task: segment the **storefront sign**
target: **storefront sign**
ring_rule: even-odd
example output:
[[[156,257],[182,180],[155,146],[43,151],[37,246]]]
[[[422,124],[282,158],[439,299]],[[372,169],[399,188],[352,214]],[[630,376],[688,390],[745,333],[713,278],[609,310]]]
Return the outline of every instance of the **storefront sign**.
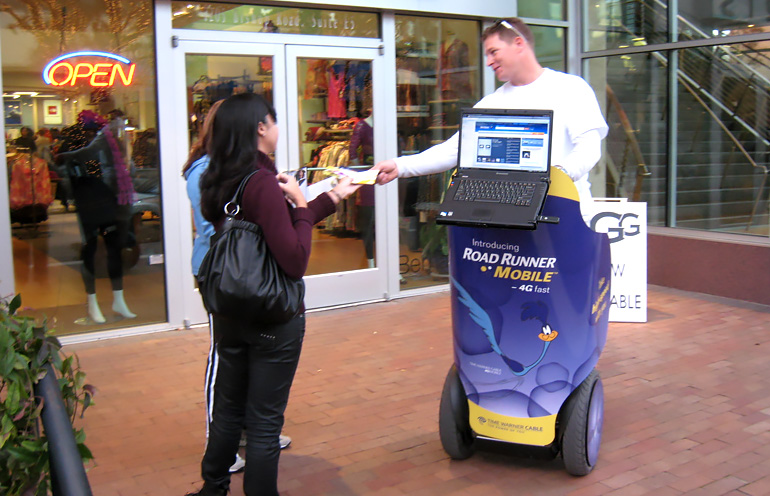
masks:
[[[74,86],[80,83],[86,83],[93,87],[111,87],[117,85],[129,86],[132,84],[136,66],[128,58],[106,52],[90,51],[81,51],[63,55],[49,62],[43,70],[43,79],[46,84],[57,86]],[[71,59],[82,59],[87,57],[89,61],[71,61]],[[105,59],[100,62],[93,61],[94,57]]]
[[[172,1],[173,28],[232,31],[295,34],[375,38],[379,37],[379,17],[376,13],[341,10],[327,10],[304,8],[265,6],[204,2]]]
[[[612,272],[611,281],[611,294],[609,318],[611,322],[647,322],[647,228],[646,203],[628,202],[621,199],[595,200],[591,214],[590,227],[597,232],[607,232],[610,244]]]

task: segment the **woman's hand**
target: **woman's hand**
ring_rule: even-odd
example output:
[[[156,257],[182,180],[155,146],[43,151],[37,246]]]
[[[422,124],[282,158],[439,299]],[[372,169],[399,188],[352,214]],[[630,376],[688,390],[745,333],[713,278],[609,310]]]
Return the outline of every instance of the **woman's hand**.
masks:
[[[332,199],[336,206],[337,204],[352,194],[359,189],[361,185],[352,183],[352,179],[349,177],[343,177],[334,188],[329,191],[329,195]]]
[[[285,173],[280,173],[276,176],[278,181],[279,186],[288,200],[297,207],[303,208],[307,206],[307,202],[295,178]]]

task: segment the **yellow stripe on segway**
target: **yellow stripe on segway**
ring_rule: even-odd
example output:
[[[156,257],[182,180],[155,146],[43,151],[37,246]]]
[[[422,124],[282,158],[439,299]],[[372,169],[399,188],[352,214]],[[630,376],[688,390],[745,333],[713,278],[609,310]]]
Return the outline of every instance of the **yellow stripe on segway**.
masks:
[[[577,201],[579,201],[578,192],[574,184],[574,183],[568,175],[556,167],[552,167],[550,176],[551,182],[548,192],[548,196],[556,196]]]
[[[556,415],[528,418],[509,417],[492,412],[468,400],[469,408],[470,426],[479,435],[495,439],[521,444],[543,446],[551,444],[555,438]]]

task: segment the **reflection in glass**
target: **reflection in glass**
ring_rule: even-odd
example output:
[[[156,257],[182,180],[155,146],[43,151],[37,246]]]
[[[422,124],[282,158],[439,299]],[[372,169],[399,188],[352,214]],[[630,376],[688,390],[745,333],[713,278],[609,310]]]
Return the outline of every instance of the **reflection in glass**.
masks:
[[[536,19],[565,20],[565,0],[519,0],[517,3],[517,16]]]
[[[298,175],[307,182],[310,199],[330,187],[333,175],[331,168],[348,167],[358,170],[367,170],[374,164],[373,128],[376,124],[373,114],[372,62],[357,60],[300,58],[297,62],[298,86],[297,92],[299,113],[300,161]],[[313,244],[307,275],[341,272],[375,267],[374,232],[374,216],[375,186],[362,186],[356,193],[338,205],[337,212],[319,223],[314,231]]]
[[[586,25],[585,31],[587,38],[585,42],[588,51],[611,49],[632,46],[643,46],[655,43],[668,43],[668,10],[666,1],[652,0],[629,2],[620,2],[616,0],[584,0]]]
[[[767,110],[770,106],[770,83],[746,58],[734,59],[728,55],[745,49],[741,46],[691,48],[675,52],[656,52],[590,59],[587,63],[589,78],[603,106],[610,130],[605,142],[606,196],[616,196],[647,202],[649,224],[716,231],[769,235],[767,204],[768,187],[766,170],[770,148],[770,118]],[[676,138],[674,143],[668,143],[668,101],[674,101],[667,93],[667,75],[674,60],[678,69],[675,75],[677,83],[675,118],[672,124]],[[672,160],[667,159],[671,149],[677,150]],[[668,183],[669,174],[675,176],[675,184]]]
[[[166,321],[157,131],[152,1],[115,1],[108,10],[104,2],[69,1],[66,10],[46,2],[7,2],[0,14],[2,45],[4,111],[11,200],[12,242],[16,291],[21,293],[28,314],[53,320],[59,335]],[[115,59],[95,56],[66,59],[55,74],[61,83],[68,75],[68,64],[81,64],[80,78],[63,85],[47,84],[42,73],[47,64],[61,55],[96,48],[131,62],[120,66],[121,74],[112,80],[104,75],[114,70]],[[86,130],[78,118],[85,109],[104,120],[93,129]],[[50,20],[60,21],[68,30],[49,30]],[[73,155],[57,157],[58,151],[79,149]],[[87,78],[83,71],[93,71]]]
[[[677,17],[678,30],[671,41],[668,26],[668,2],[664,0],[648,0],[629,2],[620,2],[616,0],[585,0],[584,4],[588,22],[586,45],[589,51],[644,45],[674,41],[689,41],[770,32],[770,3],[755,1],[738,1],[706,2],[695,0],[681,0],[677,2],[679,9]]]
[[[609,126],[609,133],[603,142],[604,148],[601,161],[597,169],[606,171],[605,186],[593,180],[592,189],[593,196],[622,197],[634,201],[648,202],[648,222],[652,225],[665,225],[667,161],[667,79],[665,65],[659,58],[645,54],[627,55],[587,60],[587,77],[595,91],[599,102]]]
[[[679,33],[679,40],[691,40],[770,32],[770,3],[756,0],[748,1],[722,1],[706,2],[691,0],[679,0],[678,4],[679,8],[678,16],[680,28]]]
[[[741,46],[725,46],[715,50],[712,46],[679,51],[680,69],[677,79],[677,89],[679,102],[677,123],[678,137],[676,215],[676,226],[689,228],[768,235],[767,180],[768,153],[770,142],[770,81],[762,74],[760,65],[744,63],[746,59],[738,55],[747,48]]]
[[[531,30],[535,39],[535,55],[542,66],[550,68],[554,70],[563,72],[566,71],[566,50],[565,29],[545,26],[530,25]]]
[[[396,16],[397,76],[397,104],[399,155],[417,154],[457,133],[459,112],[462,107],[471,106],[480,99],[480,25],[476,22],[470,21],[403,16]],[[435,217],[451,176],[449,172],[399,180],[400,269],[402,288],[408,289],[446,283],[448,279],[446,227],[435,224]]]

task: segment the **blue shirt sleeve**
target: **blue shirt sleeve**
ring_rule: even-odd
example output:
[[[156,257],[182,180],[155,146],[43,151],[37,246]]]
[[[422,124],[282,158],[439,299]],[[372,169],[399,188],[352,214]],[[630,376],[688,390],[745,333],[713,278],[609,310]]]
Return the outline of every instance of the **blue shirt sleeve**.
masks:
[[[187,191],[191,204],[193,210],[194,224],[196,232],[193,247],[192,258],[191,262],[193,275],[197,276],[201,262],[209,248],[210,237],[214,234],[215,230],[213,225],[204,218],[201,212],[201,197],[199,184],[201,176],[207,169],[209,162],[209,157],[205,155],[193,163],[187,174]]]

